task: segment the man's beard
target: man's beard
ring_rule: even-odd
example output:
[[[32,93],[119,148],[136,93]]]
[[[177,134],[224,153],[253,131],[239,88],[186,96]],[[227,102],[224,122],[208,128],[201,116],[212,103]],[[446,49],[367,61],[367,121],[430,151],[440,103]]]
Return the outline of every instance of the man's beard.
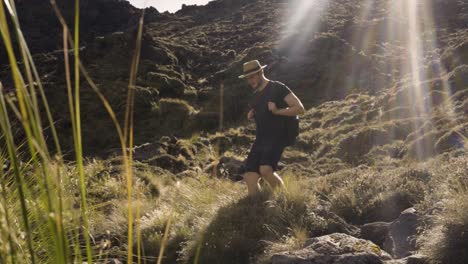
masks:
[[[250,86],[251,86],[253,90],[258,90],[264,85],[265,81],[263,78],[259,78],[259,81],[255,84],[250,84]]]
[[[259,82],[258,82],[256,87],[254,88],[257,90],[261,88],[264,84],[264,80],[262,79],[261,78]]]

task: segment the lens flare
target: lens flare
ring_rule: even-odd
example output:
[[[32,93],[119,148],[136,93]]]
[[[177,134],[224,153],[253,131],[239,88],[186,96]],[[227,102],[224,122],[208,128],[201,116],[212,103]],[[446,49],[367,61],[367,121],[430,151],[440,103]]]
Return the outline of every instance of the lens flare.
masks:
[[[407,59],[401,61],[399,72],[402,80],[407,80],[400,92],[405,94],[396,101],[397,107],[405,107],[410,111],[409,116],[413,116],[413,129],[419,134],[414,137],[426,137],[435,126],[432,120],[434,106],[439,106],[443,101],[448,109],[444,113],[449,121],[455,122],[455,115],[453,111],[453,107],[450,103],[451,88],[447,80],[447,72],[442,65],[439,52],[437,45],[437,35],[433,12],[434,12],[432,5],[430,1],[409,0],[398,0],[389,2],[390,16],[387,27],[389,35],[388,41],[402,41]],[[427,140],[415,141],[416,158],[422,159],[432,154],[434,141],[432,143],[429,136]]]
[[[370,91],[376,87],[375,91],[388,89],[392,96],[388,104],[382,106],[382,112],[388,114],[381,116],[382,120],[403,120],[411,123],[414,139],[422,138],[440,128],[441,123],[433,121],[436,113],[439,117],[442,108],[447,123],[442,123],[442,126],[456,127],[457,118],[450,98],[454,89],[448,79],[449,74],[441,60],[441,50],[438,46],[440,39],[437,30],[441,28],[436,23],[434,5],[438,3],[432,1],[410,0],[361,0],[352,6],[343,1],[317,0],[296,0],[288,2],[289,7],[278,46],[279,51],[290,59],[288,63],[315,66],[314,59],[307,53],[315,43],[317,33],[331,32],[335,22],[339,24],[340,18],[352,15],[347,24],[342,27],[344,36],[338,36],[348,40],[354,51],[338,61],[347,65],[344,72],[339,72],[335,74],[346,74],[344,87],[333,87],[333,85],[321,85],[328,93],[335,93],[339,89],[349,92],[362,87]],[[434,143],[430,139],[411,142],[415,144],[416,157],[422,159],[434,153]],[[395,132],[392,136],[397,137]]]
[[[304,46],[312,39],[315,33],[319,30],[320,20],[325,12],[328,10],[329,4],[329,0],[294,0],[289,3],[289,13],[286,14],[285,24],[285,28],[281,35],[281,39],[279,42],[279,49],[284,51],[290,56],[301,56],[300,51],[304,50]]]

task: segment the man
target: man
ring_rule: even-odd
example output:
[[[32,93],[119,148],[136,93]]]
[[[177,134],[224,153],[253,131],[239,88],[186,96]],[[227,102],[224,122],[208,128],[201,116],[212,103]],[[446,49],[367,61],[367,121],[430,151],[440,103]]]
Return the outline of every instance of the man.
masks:
[[[286,146],[285,137],[285,118],[288,116],[292,117],[303,114],[305,110],[302,103],[292,91],[284,84],[267,79],[264,74],[264,69],[266,65],[262,66],[258,60],[246,62],[243,66],[244,74],[238,77],[242,79],[245,78],[251,88],[255,90],[254,95],[250,104],[250,109],[247,116],[249,120],[255,119],[256,127],[256,138],[245,163],[246,171],[243,176],[248,188],[249,195],[256,195],[259,191],[259,179],[262,178],[266,180],[273,189],[284,185],[283,181],[275,171],[277,170],[277,165]]]

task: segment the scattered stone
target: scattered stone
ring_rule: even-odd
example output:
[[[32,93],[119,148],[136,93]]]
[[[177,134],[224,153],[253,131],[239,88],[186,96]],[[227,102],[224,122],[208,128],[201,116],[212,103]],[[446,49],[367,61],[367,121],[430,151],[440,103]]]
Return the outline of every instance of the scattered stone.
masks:
[[[166,151],[160,144],[156,143],[147,143],[140,145],[133,148],[133,152],[134,152],[133,156],[134,160],[142,161],[143,160],[147,160],[155,156],[158,156],[166,153]]]
[[[306,242],[304,248],[296,251],[288,252],[277,254],[272,257],[272,264],[383,264],[385,260],[391,260],[390,255],[371,242],[366,240],[359,239],[345,234],[335,233],[333,234],[310,239]]]
[[[361,227],[361,237],[364,239],[369,240],[376,244],[380,247],[383,248],[389,229],[391,223],[385,222],[375,222],[373,223],[369,223],[362,226]]]
[[[384,249],[391,254],[394,258],[403,258],[411,255],[412,252],[416,250],[416,241],[417,229],[419,225],[419,216],[414,208],[409,208],[401,213],[401,214],[389,227],[389,231],[384,243]]]
[[[243,179],[242,173],[243,175],[244,171],[244,162],[235,158],[231,157],[222,157],[219,161],[217,165],[217,171],[218,177],[222,177],[230,179],[234,181],[239,181]]]
[[[181,157],[177,158],[171,155],[167,154],[164,154],[157,156],[150,159],[146,161],[149,164],[154,166],[158,166],[164,169],[166,169],[174,173],[177,173],[186,170],[188,167],[184,160]]]

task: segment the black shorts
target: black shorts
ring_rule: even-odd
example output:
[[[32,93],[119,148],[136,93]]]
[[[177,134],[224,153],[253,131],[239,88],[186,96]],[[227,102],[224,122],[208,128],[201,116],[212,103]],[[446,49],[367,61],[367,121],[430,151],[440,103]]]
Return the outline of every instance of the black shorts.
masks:
[[[285,145],[279,142],[271,144],[259,144],[255,141],[245,162],[245,172],[255,172],[259,173],[260,166],[265,165],[271,166],[275,172],[277,169],[277,165],[280,159],[285,147]]]

